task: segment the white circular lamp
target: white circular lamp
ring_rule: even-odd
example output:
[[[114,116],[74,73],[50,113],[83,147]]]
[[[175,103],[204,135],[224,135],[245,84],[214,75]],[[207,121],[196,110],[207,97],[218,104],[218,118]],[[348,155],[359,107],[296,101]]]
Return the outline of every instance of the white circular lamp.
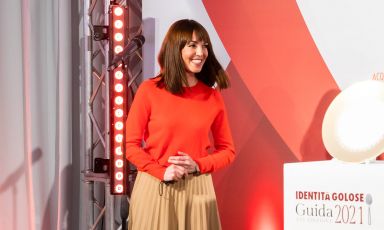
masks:
[[[384,82],[380,81],[370,80],[356,83],[344,90],[332,101],[325,114],[322,127],[322,137],[325,147],[331,156],[342,161],[359,163],[373,159],[384,152]]]

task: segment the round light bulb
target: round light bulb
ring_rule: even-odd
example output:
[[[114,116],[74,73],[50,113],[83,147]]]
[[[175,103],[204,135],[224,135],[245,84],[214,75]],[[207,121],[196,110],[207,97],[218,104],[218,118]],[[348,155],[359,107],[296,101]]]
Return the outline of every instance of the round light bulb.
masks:
[[[119,96],[118,95],[115,99],[115,103],[118,105],[121,105],[123,102],[123,97]]]
[[[116,159],[115,166],[118,168],[122,168],[123,166],[123,160],[119,159],[117,161]]]
[[[115,192],[120,193],[124,192],[123,191],[123,186],[120,184],[119,184],[115,186]]]
[[[123,36],[122,33],[117,33],[114,35],[114,39],[119,42],[123,40]]]
[[[116,121],[115,128],[118,130],[122,130],[123,128],[123,122],[119,122],[121,121],[117,122]]]
[[[123,74],[122,71],[118,70],[117,72],[116,70],[114,77],[115,75],[115,79],[120,80],[123,78]]]
[[[119,83],[114,86],[116,87],[114,87],[116,92],[122,92],[123,90],[123,85]]]
[[[116,109],[115,112],[115,116],[119,118],[121,118],[123,115],[123,110],[121,109]]]
[[[123,49],[123,47],[119,45],[118,45],[114,48],[114,52],[117,54],[120,53]]]
[[[116,20],[114,23],[114,27],[118,29],[121,29],[123,26],[123,22],[120,20]]]
[[[123,178],[123,173],[122,172],[119,172],[115,173],[115,178],[118,180],[122,180]]]
[[[122,134],[118,134],[115,136],[115,140],[117,143],[121,143],[123,139],[123,135]]]
[[[121,16],[123,13],[123,9],[120,7],[116,7],[114,10],[114,14],[117,16]]]
[[[122,152],[122,150],[120,146],[118,147],[116,147],[115,150],[115,154],[120,156],[120,155],[124,154]]]

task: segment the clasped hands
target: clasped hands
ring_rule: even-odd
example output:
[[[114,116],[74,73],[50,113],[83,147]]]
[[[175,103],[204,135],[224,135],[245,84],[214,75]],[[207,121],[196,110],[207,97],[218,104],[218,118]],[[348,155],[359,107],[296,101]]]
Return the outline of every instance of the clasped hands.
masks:
[[[177,156],[170,156],[168,160],[169,163],[172,163],[166,169],[165,173],[164,174],[164,181],[177,181],[185,177],[185,175],[199,171],[199,168],[196,162],[187,154],[183,152],[179,151]]]

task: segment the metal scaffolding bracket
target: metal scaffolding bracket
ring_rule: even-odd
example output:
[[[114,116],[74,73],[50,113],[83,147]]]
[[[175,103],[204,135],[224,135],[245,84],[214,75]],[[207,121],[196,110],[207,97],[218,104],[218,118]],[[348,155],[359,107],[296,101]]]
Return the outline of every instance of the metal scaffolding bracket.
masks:
[[[141,33],[141,22],[142,24],[141,12],[142,0],[126,0],[122,1],[104,0],[83,0],[82,21],[83,33],[81,37],[82,45],[82,64],[80,93],[81,115],[81,130],[83,130],[81,140],[82,152],[84,152],[84,165],[80,175],[83,186],[85,197],[83,197],[87,204],[83,214],[86,220],[86,225],[80,229],[98,229],[115,230],[126,226],[116,214],[127,211],[125,206],[130,197],[124,196],[114,196],[110,194],[110,170],[99,169],[96,165],[101,162],[108,162],[110,157],[109,124],[110,111],[109,110],[109,73],[107,69],[109,65],[109,10],[111,4],[117,4],[128,7],[129,13],[129,21],[128,30],[130,39]],[[132,55],[126,64],[129,73],[127,87],[130,88],[130,97],[133,98],[133,94],[137,88],[138,82],[142,81],[142,59],[141,52],[136,52],[136,55]],[[135,170],[130,168],[127,173],[130,182],[133,182]],[[104,156],[97,156],[102,152]],[[121,206],[117,203],[121,202]]]

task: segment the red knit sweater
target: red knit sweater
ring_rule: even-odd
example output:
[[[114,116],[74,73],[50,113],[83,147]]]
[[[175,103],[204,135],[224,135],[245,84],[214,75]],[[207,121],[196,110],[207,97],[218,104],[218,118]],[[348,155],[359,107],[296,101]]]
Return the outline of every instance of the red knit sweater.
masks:
[[[229,164],[234,158],[234,148],[223,100],[220,93],[216,90],[207,86],[203,83],[199,81],[195,86],[184,88],[185,92],[181,95],[175,95],[167,91],[163,88],[158,88],[156,85],[157,78],[143,81],[138,90],[129,112],[126,124],[126,156],[128,160],[136,166],[138,170],[146,172],[162,180],[167,166],[169,166],[168,160],[169,156],[174,156],[179,151],[189,154],[197,163],[201,173],[205,173],[212,172]],[[208,153],[211,146],[209,136],[211,130],[214,142],[214,152]],[[143,147],[142,140],[146,141]]]

